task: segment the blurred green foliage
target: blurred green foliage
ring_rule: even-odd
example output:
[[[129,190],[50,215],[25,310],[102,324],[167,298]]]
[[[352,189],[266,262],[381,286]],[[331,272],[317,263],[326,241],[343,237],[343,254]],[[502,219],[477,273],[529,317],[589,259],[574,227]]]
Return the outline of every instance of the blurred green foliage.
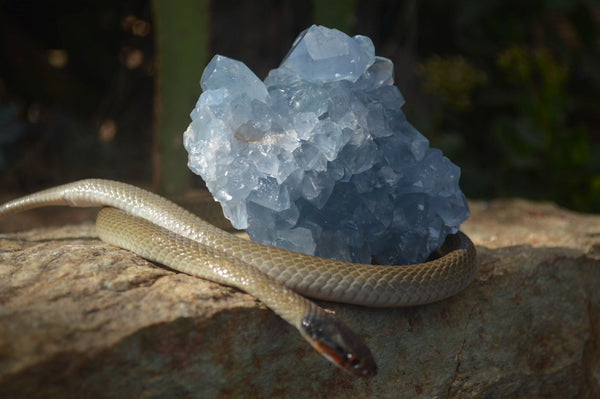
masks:
[[[537,195],[548,198],[554,198],[576,208],[586,209],[600,198],[600,192],[595,191],[593,180],[600,178],[600,170],[595,171],[589,170],[592,149],[586,127],[571,118],[572,108],[569,103],[568,88],[569,71],[567,66],[560,64],[547,48],[543,47],[529,51],[523,46],[514,45],[499,53],[496,62],[508,85],[519,92],[515,95],[514,112],[497,119],[492,126],[492,133],[497,142],[502,153],[504,173],[524,174],[532,177],[530,182],[521,182],[534,187]]]
[[[485,84],[487,80],[487,75],[462,56],[453,56],[445,58],[437,56],[433,56],[423,64],[419,70],[419,74],[423,80],[423,84],[425,91],[433,95],[446,106],[459,110],[465,109],[471,106],[471,94],[474,89]]]
[[[483,9],[479,2],[464,0],[461,5],[444,16],[465,29],[446,39],[446,49],[453,49],[444,55],[428,54],[420,64],[419,73],[422,86],[430,96],[433,112],[427,111],[429,116],[421,115],[419,109],[412,110],[412,115],[421,131],[432,140],[432,145],[440,147],[463,169],[462,186],[468,196],[483,198],[514,196],[555,201],[564,206],[583,211],[600,211],[600,135],[597,117],[600,113],[600,28],[600,6],[589,2],[536,1],[531,14],[510,1],[503,4],[490,2]]]

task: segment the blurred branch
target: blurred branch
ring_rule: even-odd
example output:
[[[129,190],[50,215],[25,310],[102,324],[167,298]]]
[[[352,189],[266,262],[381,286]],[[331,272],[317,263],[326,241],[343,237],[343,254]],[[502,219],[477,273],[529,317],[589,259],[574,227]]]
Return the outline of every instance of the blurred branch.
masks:
[[[208,60],[209,32],[209,0],[183,0],[176,3],[164,0],[153,0],[152,4],[156,29],[155,37],[156,57],[155,96],[154,112],[155,122],[154,172],[153,177],[155,190],[163,194],[171,195],[183,193],[187,187],[189,177],[186,154],[182,144],[183,133],[190,121],[189,115],[200,92],[199,82],[202,71]]]
[[[350,34],[353,26],[354,10],[356,4],[356,0],[313,0],[313,20],[315,24],[326,26],[330,28],[335,28],[344,32]]]

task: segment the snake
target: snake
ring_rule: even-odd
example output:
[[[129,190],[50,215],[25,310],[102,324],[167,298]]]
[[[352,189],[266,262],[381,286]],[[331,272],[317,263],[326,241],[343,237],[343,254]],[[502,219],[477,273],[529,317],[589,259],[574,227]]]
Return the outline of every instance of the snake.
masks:
[[[361,338],[332,314],[307,298],[373,307],[403,307],[427,304],[445,299],[465,289],[475,277],[477,271],[476,250],[472,241],[461,231],[448,235],[439,250],[436,258],[421,263],[401,266],[351,263],[309,255],[259,244],[220,229],[166,198],[127,183],[101,179],[85,179],[40,191],[8,202],[0,206],[0,217],[34,208],[47,206],[103,207],[97,215],[96,230],[101,240],[133,252],[151,261],[159,263],[177,271],[240,289],[255,297],[296,329],[318,352],[335,365],[357,377],[371,377],[377,374],[377,365],[370,350]]]

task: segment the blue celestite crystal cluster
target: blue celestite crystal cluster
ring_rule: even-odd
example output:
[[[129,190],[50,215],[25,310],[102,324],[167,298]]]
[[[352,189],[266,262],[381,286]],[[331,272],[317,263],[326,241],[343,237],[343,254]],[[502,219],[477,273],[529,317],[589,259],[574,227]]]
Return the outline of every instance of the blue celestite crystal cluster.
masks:
[[[201,78],[202,93],[191,115],[192,122],[184,134],[184,143],[189,155],[189,167],[204,179],[209,189],[235,227],[246,230],[253,240],[265,244],[321,256],[364,263],[403,264],[421,261],[442,244],[447,234],[454,232],[469,215],[467,203],[458,185],[460,170],[437,150],[429,147],[429,142],[409,123],[401,110],[404,100],[398,88],[393,85],[393,63],[388,59],[375,56],[372,41],[366,36],[349,37],[340,31],[319,26],[313,26],[300,34],[278,69],[273,69],[263,83],[243,63],[218,55],[211,60]]]

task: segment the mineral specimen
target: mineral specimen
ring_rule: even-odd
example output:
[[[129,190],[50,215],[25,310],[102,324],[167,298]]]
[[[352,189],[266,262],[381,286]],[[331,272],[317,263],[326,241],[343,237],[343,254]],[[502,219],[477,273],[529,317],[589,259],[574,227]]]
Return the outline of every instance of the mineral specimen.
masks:
[[[189,167],[204,179],[209,189],[235,227],[246,230],[254,241],[302,252],[349,261],[405,264],[421,261],[442,244],[446,235],[455,231],[469,215],[465,198],[458,185],[460,170],[437,150],[429,147],[429,142],[409,123],[401,110],[404,100],[398,88],[393,85],[393,64],[388,58],[376,57],[372,41],[366,36],[350,37],[339,31],[319,26],[312,26],[300,34],[278,69],[273,69],[263,83],[241,62],[217,55],[209,63],[201,78],[202,93],[191,115],[192,122],[184,134],[184,143],[189,155]]]

